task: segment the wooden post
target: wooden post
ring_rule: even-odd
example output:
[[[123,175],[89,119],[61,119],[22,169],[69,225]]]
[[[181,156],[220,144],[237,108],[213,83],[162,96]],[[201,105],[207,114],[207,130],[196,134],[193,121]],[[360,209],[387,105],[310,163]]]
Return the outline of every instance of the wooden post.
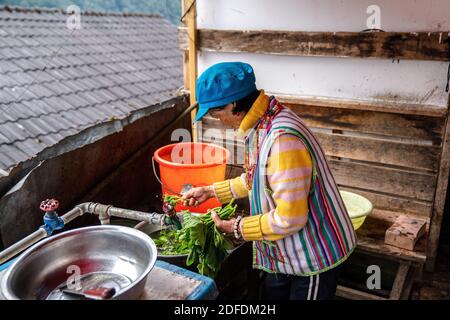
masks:
[[[442,220],[443,217],[449,177],[450,167],[450,122],[447,115],[446,124],[443,139],[443,144],[439,168],[436,191],[434,201],[433,211],[430,224],[429,233],[429,237],[427,243],[427,259],[425,267],[426,271],[430,272],[434,271],[435,263],[439,242]],[[450,105],[450,98],[449,103]]]
[[[420,280],[422,276],[423,270],[423,264],[412,264],[409,272],[408,277],[405,282],[405,285],[402,293],[399,299],[402,300],[410,300],[413,286],[415,284],[416,280]]]
[[[189,91],[190,86],[189,85],[189,52],[188,50],[184,50],[183,53],[183,83],[184,89],[185,91]]]
[[[183,86],[185,91],[189,91],[189,53],[188,44],[187,44],[183,46],[182,47],[180,43],[180,49],[182,50],[183,54]],[[184,14],[186,9],[186,0],[181,0],[181,13]],[[187,29],[187,27],[186,18],[183,18],[181,22],[182,26],[182,27],[179,28]],[[186,33],[187,35],[187,30]]]
[[[188,31],[188,54],[184,53],[184,60],[185,66],[184,70],[185,74],[185,79],[188,83],[188,87],[190,94],[190,105],[194,104],[196,101],[196,85],[195,87],[197,76],[197,41],[196,18],[196,7],[195,0],[182,0],[182,14],[186,13],[185,18]],[[198,138],[197,131],[197,126],[195,123],[192,127],[192,137],[194,142],[197,142]],[[191,114],[192,123],[194,121],[196,114],[196,109]],[[185,87],[187,83],[185,80]]]
[[[412,262],[409,261],[405,262],[401,262],[395,278],[389,299],[394,300],[399,300],[402,296],[404,287],[405,287],[406,282],[409,271],[411,267],[411,263]]]

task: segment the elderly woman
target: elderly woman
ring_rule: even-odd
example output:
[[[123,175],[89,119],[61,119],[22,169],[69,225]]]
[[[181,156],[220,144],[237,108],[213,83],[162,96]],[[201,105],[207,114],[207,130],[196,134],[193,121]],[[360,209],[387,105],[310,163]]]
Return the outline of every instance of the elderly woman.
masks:
[[[336,290],[339,266],[349,257],[356,245],[355,233],[323,151],[317,140],[301,119],[293,112],[279,103],[276,98],[267,96],[263,90],[257,90],[253,68],[248,64],[240,62],[227,62],[211,66],[198,78],[196,87],[199,109],[195,122],[208,113],[230,127],[236,128],[245,141],[245,173],[236,178],[216,183],[212,186],[193,188],[184,197],[188,205],[196,205],[216,196],[223,204],[235,199],[249,197],[251,216],[223,221],[213,212],[213,219],[219,230],[245,241],[253,241],[253,267],[265,271],[263,296],[267,299],[333,299]]]

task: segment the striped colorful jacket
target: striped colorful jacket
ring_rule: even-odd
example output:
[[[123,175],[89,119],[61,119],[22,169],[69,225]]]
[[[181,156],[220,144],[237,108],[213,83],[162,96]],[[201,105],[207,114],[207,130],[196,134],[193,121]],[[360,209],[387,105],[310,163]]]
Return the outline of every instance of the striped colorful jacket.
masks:
[[[265,134],[253,130],[247,135],[246,146],[251,149],[255,144],[255,137],[259,134],[260,146],[252,181],[246,181],[251,184],[251,191],[245,188],[245,174],[238,178],[215,184],[215,190],[219,200],[226,202],[232,197],[238,198],[248,195],[250,200],[252,217],[242,219],[241,229],[245,240],[254,241],[253,260],[254,267],[268,272],[300,275],[304,276],[317,274],[333,268],[346,260],[356,246],[356,236],[350,220],[322,149],[314,136],[301,119],[288,108],[280,107],[280,111],[274,116],[269,126],[263,130]],[[259,117],[269,108],[269,99],[263,91],[249,112],[250,117]],[[271,108],[278,104],[275,98],[270,101]]]

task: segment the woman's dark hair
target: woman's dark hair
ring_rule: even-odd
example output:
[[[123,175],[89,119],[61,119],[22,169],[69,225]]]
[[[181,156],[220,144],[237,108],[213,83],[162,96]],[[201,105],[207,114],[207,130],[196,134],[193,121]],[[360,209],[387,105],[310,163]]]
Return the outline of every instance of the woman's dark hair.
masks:
[[[235,106],[232,111],[232,113],[236,115],[237,114],[241,112],[248,112],[258,97],[260,93],[260,91],[258,90],[254,90],[249,94],[241,99],[235,101]],[[223,108],[226,106],[223,106],[219,108]]]
[[[241,99],[236,101],[235,107],[232,109],[233,114],[237,114],[241,112],[248,112],[258,97],[260,93],[260,91],[258,90],[254,90],[253,92]]]

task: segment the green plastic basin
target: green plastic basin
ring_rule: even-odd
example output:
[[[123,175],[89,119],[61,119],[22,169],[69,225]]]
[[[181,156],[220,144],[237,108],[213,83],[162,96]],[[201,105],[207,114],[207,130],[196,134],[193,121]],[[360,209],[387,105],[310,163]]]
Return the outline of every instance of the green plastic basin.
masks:
[[[341,190],[340,192],[347,210],[351,219],[354,229],[356,230],[361,227],[366,218],[373,210],[373,206],[371,202],[366,198],[358,194],[351,192]]]

